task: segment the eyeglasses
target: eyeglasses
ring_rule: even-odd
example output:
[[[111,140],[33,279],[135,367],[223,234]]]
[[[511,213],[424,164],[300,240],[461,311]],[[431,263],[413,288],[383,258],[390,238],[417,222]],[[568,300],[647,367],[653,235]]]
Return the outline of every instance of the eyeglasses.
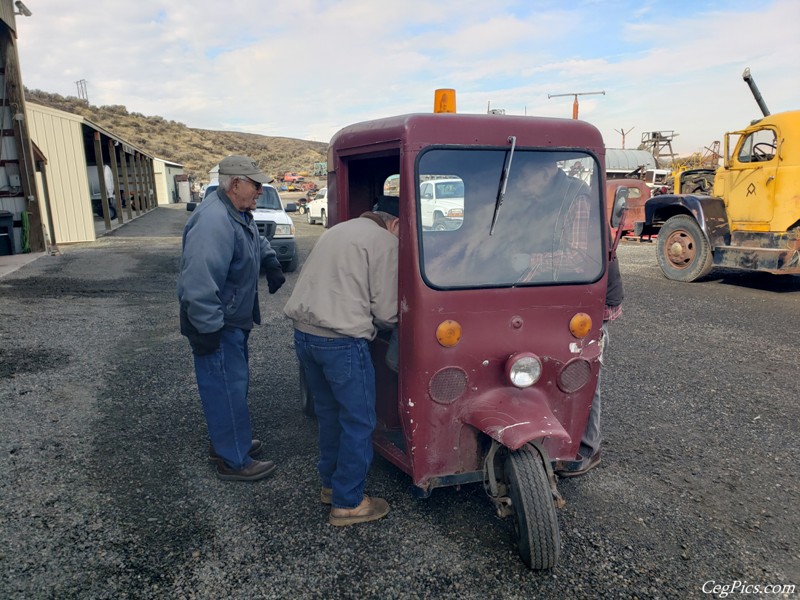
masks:
[[[252,184],[257,192],[260,192],[263,186],[264,185],[259,182],[255,181],[247,177],[243,177],[245,178],[239,178],[245,180]]]

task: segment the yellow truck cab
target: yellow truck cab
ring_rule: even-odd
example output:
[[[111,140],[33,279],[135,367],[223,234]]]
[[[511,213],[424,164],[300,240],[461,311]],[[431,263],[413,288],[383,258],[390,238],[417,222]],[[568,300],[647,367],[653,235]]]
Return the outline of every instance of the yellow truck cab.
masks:
[[[749,71],[745,71],[745,77],[765,115],[744,129],[725,134],[724,166],[717,169],[714,178],[713,195],[695,194],[671,194],[655,196],[645,203],[645,221],[636,223],[635,234],[647,236],[657,235],[657,258],[663,273],[669,279],[690,282],[705,276],[714,266],[764,271],[779,274],[800,274],[800,110],[770,115],[749,76]]]

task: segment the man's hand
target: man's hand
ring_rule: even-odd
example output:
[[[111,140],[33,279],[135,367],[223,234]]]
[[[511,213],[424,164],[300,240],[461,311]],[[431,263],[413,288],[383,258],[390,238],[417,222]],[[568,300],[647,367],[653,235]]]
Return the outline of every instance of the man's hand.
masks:
[[[222,334],[222,329],[217,331],[205,334],[199,333],[192,334],[187,336],[194,355],[203,356],[212,354],[218,350],[220,346]]]
[[[280,267],[271,267],[266,270],[266,276],[268,284],[269,293],[273,294],[278,291],[285,281],[285,277]]]

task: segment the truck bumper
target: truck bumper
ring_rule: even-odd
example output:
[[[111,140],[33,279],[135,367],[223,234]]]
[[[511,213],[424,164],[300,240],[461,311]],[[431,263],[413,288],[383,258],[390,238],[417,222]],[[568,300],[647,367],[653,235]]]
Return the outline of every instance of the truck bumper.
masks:
[[[295,255],[296,251],[296,246],[295,239],[290,239],[274,238],[269,242],[277,255],[278,260],[283,264],[290,264]]]

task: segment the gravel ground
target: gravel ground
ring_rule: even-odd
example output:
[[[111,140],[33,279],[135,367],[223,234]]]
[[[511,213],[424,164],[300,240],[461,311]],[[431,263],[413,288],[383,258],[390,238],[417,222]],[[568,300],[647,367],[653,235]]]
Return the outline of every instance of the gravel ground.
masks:
[[[0,598],[704,598],[714,585],[800,585],[800,471],[792,459],[800,454],[797,353],[800,318],[800,278],[726,271],[690,286],[669,282],[660,275],[651,244],[626,244],[619,250],[627,294],[624,317],[614,324],[606,378],[603,465],[584,477],[559,482],[567,507],[559,511],[562,540],[561,563],[548,573],[528,571],[516,555],[510,521],[498,519],[480,486],[436,490],[426,501],[410,496],[408,477],[379,457],[373,462],[368,491],[388,499],[393,511],[380,522],[340,529],[329,526],[317,493],[315,424],[300,413],[290,325],[279,313],[297,275],[275,296],[261,293],[266,322],[251,338],[251,401],[254,429],[280,470],[272,479],[255,483],[219,482],[206,459],[207,440],[187,343],[178,333],[175,287],[185,210],[158,208],[93,244],[64,247],[60,256],[44,257],[1,279],[0,418],[0,499]],[[307,253],[322,229],[295,217],[302,253]],[[798,597],[787,589],[768,597]]]

